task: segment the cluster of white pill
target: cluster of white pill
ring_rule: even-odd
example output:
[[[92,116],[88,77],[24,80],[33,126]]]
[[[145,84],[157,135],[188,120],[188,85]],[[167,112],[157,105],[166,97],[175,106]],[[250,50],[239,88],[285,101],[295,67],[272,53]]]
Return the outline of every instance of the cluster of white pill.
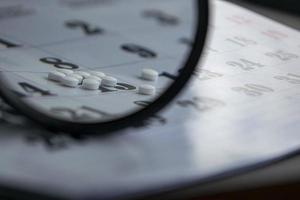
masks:
[[[58,82],[62,85],[73,88],[79,87],[81,84],[81,88],[88,90],[97,90],[100,86],[111,87],[115,87],[119,81],[115,77],[109,76],[102,72],[98,71],[76,71],[65,69],[58,69],[48,73],[48,79],[52,81]],[[154,82],[158,80],[159,74],[158,72],[152,69],[143,69],[141,72],[140,78],[147,81]],[[157,92],[155,86],[148,84],[143,84],[138,87],[138,93],[145,95],[153,95]]]
[[[157,81],[158,77],[159,77],[159,73],[156,71],[152,69],[146,68],[142,70],[141,74],[141,78],[145,80],[152,81]]]
[[[103,72],[95,71],[76,71],[65,69],[57,69],[56,71],[50,72],[48,74],[48,79],[52,81],[58,82],[63,85],[68,87],[75,88],[81,85],[81,88],[88,90],[97,90],[102,85],[109,87],[113,87],[118,83],[117,79],[109,76],[106,76]]]
[[[158,77],[159,77],[159,73],[156,71],[152,69],[146,68],[147,69],[142,69],[141,74],[141,76],[140,76],[143,80],[150,81],[154,82],[157,81]],[[153,85],[147,84],[142,84],[144,85],[140,85],[138,89],[138,93],[144,95],[154,95],[156,93],[156,89]]]

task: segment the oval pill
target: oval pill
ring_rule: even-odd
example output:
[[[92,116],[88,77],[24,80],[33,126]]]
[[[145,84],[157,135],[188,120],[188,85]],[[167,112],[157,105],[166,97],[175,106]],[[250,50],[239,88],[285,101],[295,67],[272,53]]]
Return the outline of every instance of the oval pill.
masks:
[[[102,81],[102,85],[109,87],[114,87],[116,86],[118,81],[117,80],[116,78],[110,76],[106,76],[104,77],[103,77]]]
[[[98,71],[92,71],[90,72],[92,76],[98,76],[96,77],[102,78],[106,76],[105,73]]]
[[[63,73],[56,71],[52,71],[54,72],[49,72],[48,74],[48,78],[49,80],[58,82],[62,80],[61,79],[65,77],[66,75]]]
[[[156,92],[156,88],[154,86],[150,85],[141,85],[140,87],[139,85],[138,92],[139,94],[146,95],[154,95]]]
[[[81,71],[78,71],[74,72],[74,73],[79,75],[85,78],[88,78],[91,74],[87,72]]]
[[[95,90],[99,89],[100,85],[100,82],[98,80],[94,79],[93,79],[87,78],[89,79],[84,79],[82,84],[82,88],[89,90]]]
[[[83,76],[82,76],[78,74],[71,74],[66,77],[69,77],[74,78],[78,80],[80,84],[83,80]]]
[[[94,79],[100,82],[103,80],[101,78],[97,76],[91,75],[91,76],[87,78],[89,79]]]
[[[141,73],[141,78],[145,80],[152,81],[156,81],[158,78],[159,74],[156,70],[150,69],[143,69]]]
[[[75,78],[66,76],[67,77],[62,78],[61,83],[62,85],[70,87],[77,87],[78,83],[79,85],[79,80]]]
[[[65,69],[57,69],[56,71],[63,73],[66,75],[69,75],[74,73],[74,71],[73,70]]]

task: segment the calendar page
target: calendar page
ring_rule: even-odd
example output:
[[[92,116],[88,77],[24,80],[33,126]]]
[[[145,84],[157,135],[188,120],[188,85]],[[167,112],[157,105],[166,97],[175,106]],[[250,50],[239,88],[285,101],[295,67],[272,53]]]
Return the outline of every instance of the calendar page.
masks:
[[[89,136],[84,134],[74,137],[64,134],[56,135],[37,127],[3,102],[1,103],[0,126],[0,185],[6,188],[19,189],[39,194],[76,199],[117,199],[166,191],[194,183],[202,183],[220,175],[231,174],[238,170],[265,162],[290,153],[300,148],[300,32],[233,4],[221,1],[211,1],[211,16],[209,37],[201,63],[188,87],[168,108],[152,117],[142,124],[105,136]],[[60,0],[61,7],[68,6],[74,9],[92,9],[96,2],[115,2],[99,0],[83,1]],[[0,15],[0,23],[4,23],[10,15],[19,15],[21,20],[35,11],[33,7],[16,7]],[[117,98],[134,101],[136,96],[126,93],[113,93]],[[4,51],[0,51],[0,67],[2,70],[5,61]],[[51,51],[59,56],[61,52],[49,41]],[[166,50],[166,54],[180,52],[179,48],[171,48],[173,52]],[[31,43],[40,44],[40,38],[36,37]],[[51,7],[54,1],[42,1]],[[21,31],[15,33],[15,39],[22,35]],[[164,61],[172,63],[172,58]],[[64,33],[56,37],[64,37]],[[4,31],[1,36],[6,36]]]
[[[149,1],[143,0],[113,0],[105,1],[73,0],[65,1],[59,0],[49,1],[28,0],[30,1],[5,0],[0,2],[0,52],[0,79],[3,85],[24,103],[49,116],[74,122],[109,121],[117,119],[144,108],[139,102],[150,103],[158,97],[174,82],[187,59],[190,52],[197,26],[197,3],[193,0],[180,1],[160,0]]]

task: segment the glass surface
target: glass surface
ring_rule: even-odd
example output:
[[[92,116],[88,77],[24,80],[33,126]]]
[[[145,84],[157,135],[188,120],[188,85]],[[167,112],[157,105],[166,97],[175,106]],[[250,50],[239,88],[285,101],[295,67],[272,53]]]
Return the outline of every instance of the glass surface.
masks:
[[[82,122],[107,121],[123,117],[143,108],[162,94],[176,79],[190,52],[196,26],[196,2],[192,0],[100,0],[96,1],[60,0],[51,1],[25,0],[2,0],[0,4],[0,9],[5,11],[0,17],[0,59],[1,81],[7,89],[15,92],[15,98],[20,98],[28,105],[50,116],[74,122]]]

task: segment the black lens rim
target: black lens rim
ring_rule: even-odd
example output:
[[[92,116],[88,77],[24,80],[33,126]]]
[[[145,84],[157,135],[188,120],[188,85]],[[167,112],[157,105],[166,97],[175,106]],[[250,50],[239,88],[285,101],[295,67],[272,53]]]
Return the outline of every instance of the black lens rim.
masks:
[[[197,12],[197,26],[193,46],[190,55],[176,80],[160,97],[146,107],[125,117],[110,121],[104,122],[89,123],[73,122],[52,117],[33,108],[29,106],[19,98],[16,98],[16,95],[5,87],[5,83],[0,78],[0,95],[6,103],[13,107],[22,114],[30,119],[38,125],[53,132],[76,133],[92,133],[103,134],[107,133],[128,127],[137,126],[149,117],[153,116],[157,112],[166,107],[166,105],[170,103],[186,85],[196,68],[205,45],[206,36],[208,31],[209,9],[209,5],[208,0],[195,0]]]

